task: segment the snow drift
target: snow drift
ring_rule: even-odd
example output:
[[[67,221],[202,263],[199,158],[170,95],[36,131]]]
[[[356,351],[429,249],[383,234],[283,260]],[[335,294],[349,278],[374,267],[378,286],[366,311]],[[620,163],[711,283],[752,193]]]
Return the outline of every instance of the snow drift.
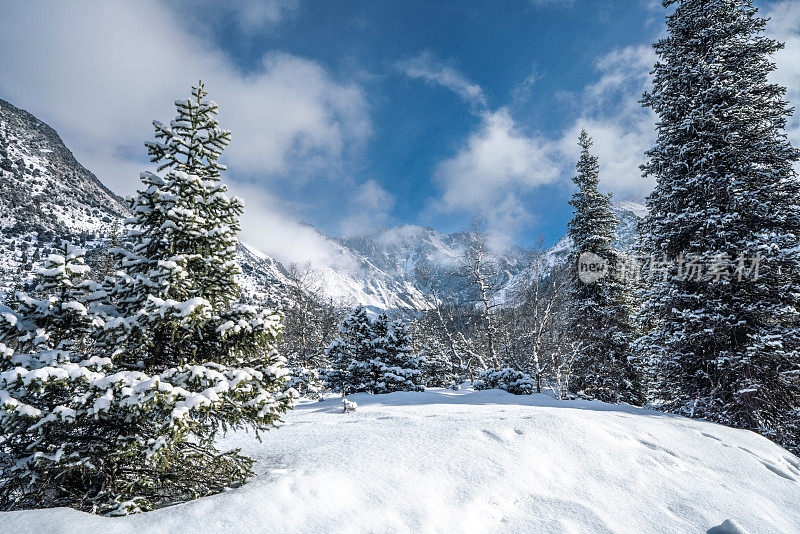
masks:
[[[434,391],[351,396],[359,404],[355,412],[343,413],[341,398],[303,403],[287,416],[284,427],[264,435],[261,443],[248,434],[228,435],[223,445],[240,447],[257,459],[257,476],[244,486],[219,495],[135,516],[104,518],[66,509],[0,513],[0,532],[128,533],[159,532],[496,532],[629,533],[800,533],[800,459],[755,433],[630,407],[578,401],[564,402],[541,395],[519,397],[500,391]]]

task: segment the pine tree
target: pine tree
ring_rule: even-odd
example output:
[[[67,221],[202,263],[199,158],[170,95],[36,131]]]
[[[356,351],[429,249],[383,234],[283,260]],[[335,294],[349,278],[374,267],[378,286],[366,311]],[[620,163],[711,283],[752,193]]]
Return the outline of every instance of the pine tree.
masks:
[[[364,307],[359,306],[352,311],[342,322],[339,328],[340,336],[333,341],[326,351],[329,364],[326,374],[326,380],[329,388],[334,391],[340,392],[344,395],[360,392],[370,392],[373,379],[371,360],[373,355],[371,344],[374,337],[373,326]]]
[[[142,173],[143,189],[132,199],[130,219],[113,277],[106,278],[104,291],[93,291],[84,297],[97,315],[90,343],[75,355],[60,356],[53,363],[72,366],[67,374],[55,370],[53,377],[78,383],[69,385],[79,396],[55,415],[75,421],[79,431],[63,426],[50,438],[62,444],[54,452],[46,441],[30,449],[57,463],[50,478],[32,477],[40,483],[27,488],[16,474],[10,480],[16,484],[10,508],[26,503],[36,506],[66,505],[89,511],[117,514],[129,513],[218,492],[251,476],[252,460],[235,451],[217,451],[214,441],[220,431],[245,427],[258,431],[270,429],[291,405],[294,392],[285,388],[285,367],[274,346],[282,330],[280,315],[239,303],[235,249],[241,201],[229,198],[218,173],[225,168],[216,162],[231,133],[218,127],[216,103],[206,101],[202,84],[192,89],[192,98],[176,102],[178,116],[169,128],[155,122],[157,142],[147,144],[153,160],[165,174]],[[102,454],[65,453],[74,439],[91,451],[102,450]],[[29,409],[20,425],[30,431],[40,428]],[[20,404],[12,391],[2,397],[7,411]],[[55,271],[61,278],[50,284],[55,288],[68,286],[69,277]],[[48,339],[71,338],[78,334],[69,329],[66,334],[50,334]],[[73,351],[74,341],[47,348]],[[23,309],[15,325],[32,323]],[[31,376],[52,376],[49,367],[42,367]],[[22,395],[27,380],[25,376],[14,383]]]
[[[387,393],[397,391],[424,391],[422,368],[424,364],[424,359],[415,355],[413,350],[411,337],[406,323],[399,319],[391,321],[385,314],[381,314],[376,320],[374,330],[376,334],[372,341],[372,350],[374,354],[372,362],[375,376],[372,388],[374,393]]]
[[[425,360],[414,354],[407,325],[401,320],[391,321],[386,314],[379,315],[374,321],[370,320],[365,309],[357,306],[343,321],[340,327],[340,336],[330,346],[327,352],[330,367],[326,372],[328,385],[332,390],[340,392],[344,395],[360,392],[375,393],[387,393],[395,391],[420,391],[424,389],[422,368]]]
[[[414,351],[424,359],[423,372],[423,382],[426,387],[436,387],[453,389],[458,387],[459,379],[458,370],[450,359],[447,345],[445,341],[432,336],[423,340],[416,339],[416,346]],[[420,329],[417,327],[414,337],[419,336]]]
[[[621,256],[613,247],[614,236],[618,222],[610,206],[610,197],[597,192],[599,169],[597,157],[591,154],[592,141],[584,129],[579,136],[581,155],[576,167],[577,173],[573,180],[578,188],[569,204],[574,208],[574,215],[568,226],[568,234],[572,241],[574,250],[570,257],[570,267],[573,271],[568,294],[570,324],[568,328],[580,349],[573,367],[573,388],[579,393],[607,402],[626,402],[639,405],[644,402],[640,376],[631,359],[632,324],[630,314],[630,297],[627,285],[620,274]],[[592,283],[586,283],[579,278],[579,257],[585,253],[591,253],[603,259],[607,267],[607,275]]]
[[[102,407],[106,391],[96,386],[104,379],[112,360],[90,355],[91,331],[103,322],[92,309],[92,300],[96,292],[95,284],[85,279],[88,269],[84,261],[84,250],[64,244],[60,254],[50,255],[39,272],[40,280],[33,294],[16,292],[10,309],[0,315],[0,457],[3,461],[0,483],[0,509],[69,505],[85,497],[86,479],[91,478],[92,464],[99,463],[107,451],[108,443],[103,439],[109,436],[103,420],[96,415]]]
[[[202,395],[210,389],[213,393],[182,406],[183,433],[167,441],[167,461],[162,461],[163,477],[172,476],[171,470],[203,472],[206,483],[177,487],[178,493],[207,494],[250,475],[251,460],[236,453],[221,456],[212,443],[218,430],[247,425],[261,431],[273,425],[291,404],[292,391],[282,392],[286,371],[274,346],[282,330],[281,316],[240,303],[236,277],[241,273],[236,257],[238,218],[243,211],[241,200],[227,196],[227,187],[219,178],[225,167],[217,161],[230,139],[230,132],[220,128],[216,117],[219,107],[207,99],[202,83],[193,88],[189,99],[176,101],[177,115],[168,127],[155,121],[156,141],[146,143],[151,159],[165,175],[142,173],[143,188],[132,202],[133,219],[126,235],[127,248],[118,251],[122,274],[110,291],[119,309],[124,329],[112,329],[102,340],[116,348],[116,362],[123,368],[140,371]],[[163,421],[142,420],[139,433],[162,435],[171,430]]]
[[[638,345],[657,363],[656,384],[659,399],[669,410],[759,432],[796,452],[800,449],[800,378],[799,255],[800,223],[800,183],[792,166],[800,156],[787,140],[784,129],[791,110],[784,99],[785,89],[768,81],[775,66],[770,57],[784,45],[763,36],[767,21],[759,17],[750,0],[666,0],[663,5],[676,8],[667,18],[668,35],[654,45],[659,58],[654,69],[653,90],[645,95],[642,103],[659,115],[657,143],[648,152],[644,172],[656,179],[656,188],[648,199],[649,214],[642,225],[644,249],[672,264],[668,277],[653,280],[641,318],[648,331]]]

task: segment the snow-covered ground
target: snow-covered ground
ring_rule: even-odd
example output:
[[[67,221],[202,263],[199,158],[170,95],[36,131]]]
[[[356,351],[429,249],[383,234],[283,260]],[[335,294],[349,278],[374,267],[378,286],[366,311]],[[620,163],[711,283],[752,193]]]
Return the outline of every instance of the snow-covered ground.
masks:
[[[144,514],[122,518],[103,518],[66,509],[0,513],[0,532],[30,533],[149,532],[229,533],[396,532],[673,533],[800,533],[800,459],[754,433],[634,408],[579,401],[557,401],[544,395],[520,397],[497,391],[451,391],[435,389],[426,392],[351,396],[359,404],[356,412],[342,413],[341,398],[303,403],[287,416],[283,428],[264,434],[261,444],[251,435],[231,435],[225,444],[241,447],[257,459],[258,476],[244,486],[219,495]]]

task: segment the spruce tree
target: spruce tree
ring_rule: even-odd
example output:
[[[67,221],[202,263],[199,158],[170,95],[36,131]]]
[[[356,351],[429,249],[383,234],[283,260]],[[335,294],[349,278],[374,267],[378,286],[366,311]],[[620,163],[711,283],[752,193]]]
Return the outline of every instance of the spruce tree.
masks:
[[[252,460],[235,451],[218,451],[214,442],[220,431],[239,428],[270,429],[292,403],[294,392],[285,388],[285,367],[274,346],[282,330],[280,315],[240,303],[236,279],[239,269],[234,253],[242,202],[228,197],[217,160],[231,133],[218,127],[216,103],[206,101],[202,84],[194,88],[190,99],[177,101],[178,116],[169,128],[155,122],[157,142],[147,144],[153,160],[165,174],[142,173],[143,188],[132,200],[130,218],[113,277],[107,277],[103,291],[92,290],[76,303],[60,308],[79,310],[78,304],[91,306],[93,328],[84,348],[80,330],[50,321],[41,327],[24,308],[6,318],[5,331],[23,326],[31,339],[50,339],[44,353],[36,347],[5,348],[6,365],[17,365],[36,350],[32,374],[3,374],[4,430],[19,424],[21,436],[54,424],[58,429],[27,447],[37,462],[51,461],[50,477],[10,474],[8,507],[66,505],[89,511],[116,514],[135,512],[218,492],[251,476]],[[22,398],[31,382],[51,402],[61,403],[42,422],[36,419],[46,411]],[[43,285],[44,290],[65,291],[74,285],[67,274],[75,269],[60,267],[44,274],[60,277]],[[64,402],[34,381],[40,377],[75,393]],[[45,355],[53,361],[39,363]]]
[[[205,396],[180,407],[184,433],[169,441],[162,467],[165,479],[176,472],[203,472],[207,483],[174,488],[179,492],[211,493],[250,475],[251,460],[238,454],[219,454],[213,443],[218,430],[246,426],[261,430],[270,428],[291,404],[292,391],[283,392],[286,371],[274,345],[282,332],[281,316],[240,302],[237,281],[240,270],[236,257],[238,218],[243,211],[242,201],[228,196],[226,187],[219,175],[226,168],[217,161],[230,139],[230,132],[219,128],[216,103],[207,100],[202,83],[192,88],[190,99],[176,101],[177,116],[168,127],[155,120],[156,141],[145,143],[152,160],[164,174],[142,173],[143,188],[132,201],[133,218],[126,234],[126,248],[118,250],[122,275],[109,290],[117,305],[125,328],[112,329],[102,340],[115,348],[116,363],[123,368],[139,371]],[[162,435],[171,430],[163,421],[142,420],[138,433]]]
[[[656,179],[656,187],[648,199],[649,213],[642,226],[644,249],[671,264],[669,276],[653,280],[641,318],[648,331],[638,344],[657,364],[655,382],[658,399],[669,410],[763,433],[797,453],[800,448],[800,358],[798,354],[800,339],[800,255],[800,208],[800,184],[793,166],[800,156],[784,134],[786,119],[792,112],[784,99],[785,89],[768,81],[775,66],[771,58],[783,45],[763,35],[767,22],[749,0],[665,0],[665,7],[673,6],[675,11],[666,18],[668,34],[654,45],[659,59],[655,65],[652,91],[645,94],[642,103],[658,114],[658,137],[642,170]]]
[[[618,222],[610,206],[610,197],[598,192],[599,168],[597,157],[591,154],[592,141],[584,129],[579,138],[581,154],[576,167],[577,173],[573,180],[578,187],[569,204],[574,208],[574,215],[568,226],[568,234],[573,244],[573,252],[570,257],[570,267],[573,271],[568,294],[569,318],[569,331],[579,350],[573,368],[572,388],[578,393],[607,402],[625,402],[642,405],[644,399],[640,377],[631,357],[631,345],[633,330],[630,312],[630,289],[621,275],[621,255],[612,245]],[[579,257],[587,252],[602,258],[607,268],[607,275],[592,283],[583,282],[579,276]]]
[[[96,415],[104,405],[105,389],[95,387],[105,376],[111,362],[109,358],[90,356],[91,331],[103,321],[93,310],[92,301],[97,293],[95,284],[85,279],[88,270],[82,249],[65,244],[59,254],[50,254],[39,274],[40,279],[32,294],[16,292],[9,307],[0,313],[0,434],[0,457],[2,461],[2,476],[0,480],[0,509],[71,505],[83,499],[92,500],[86,491],[93,465],[100,463],[108,448],[106,423]]]
[[[364,307],[358,306],[349,315],[345,317],[339,327],[340,336],[333,341],[326,351],[329,367],[326,371],[326,380],[329,388],[344,395],[360,392],[370,392],[373,379],[371,360],[373,355],[371,343],[374,338],[373,326]]]
[[[376,320],[374,329],[377,335],[372,342],[372,348],[374,355],[372,362],[374,369],[375,381],[372,389],[374,393],[387,393],[397,391],[424,391],[423,374],[424,359],[415,355],[413,350],[411,336],[406,323],[399,319],[392,321],[383,313]]]
[[[363,392],[378,394],[399,391],[420,391],[424,389],[422,368],[425,360],[413,354],[411,339],[407,325],[401,320],[392,321],[384,314],[379,315],[374,321],[369,319],[365,308],[357,307],[343,321],[340,327],[340,336],[329,347],[327,353],[330,367],[326,372],[328,387],[345,395],[352,393]]]

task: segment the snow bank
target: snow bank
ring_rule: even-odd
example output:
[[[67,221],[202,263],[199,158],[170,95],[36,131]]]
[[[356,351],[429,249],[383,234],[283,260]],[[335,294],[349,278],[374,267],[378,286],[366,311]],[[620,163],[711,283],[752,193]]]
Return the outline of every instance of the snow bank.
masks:
[[[586,402],[560,402],[544,396],[516,396],[500,391],[435,391],[352,396],[359,409],[343,414],[341,398],[298,405],[281,429],[265,434],[262,444],[246,434],[227,436],[224,445],[241,447],[256,458],[259,475],[244,486],[227,493],[144,514],[122,518],[103,518],[66,509],[0,513],[0,532],[36,533],[253,532],[455,532],[670,533],[741,532],[800,533],[800,459],[754,433],[639,409]]]

